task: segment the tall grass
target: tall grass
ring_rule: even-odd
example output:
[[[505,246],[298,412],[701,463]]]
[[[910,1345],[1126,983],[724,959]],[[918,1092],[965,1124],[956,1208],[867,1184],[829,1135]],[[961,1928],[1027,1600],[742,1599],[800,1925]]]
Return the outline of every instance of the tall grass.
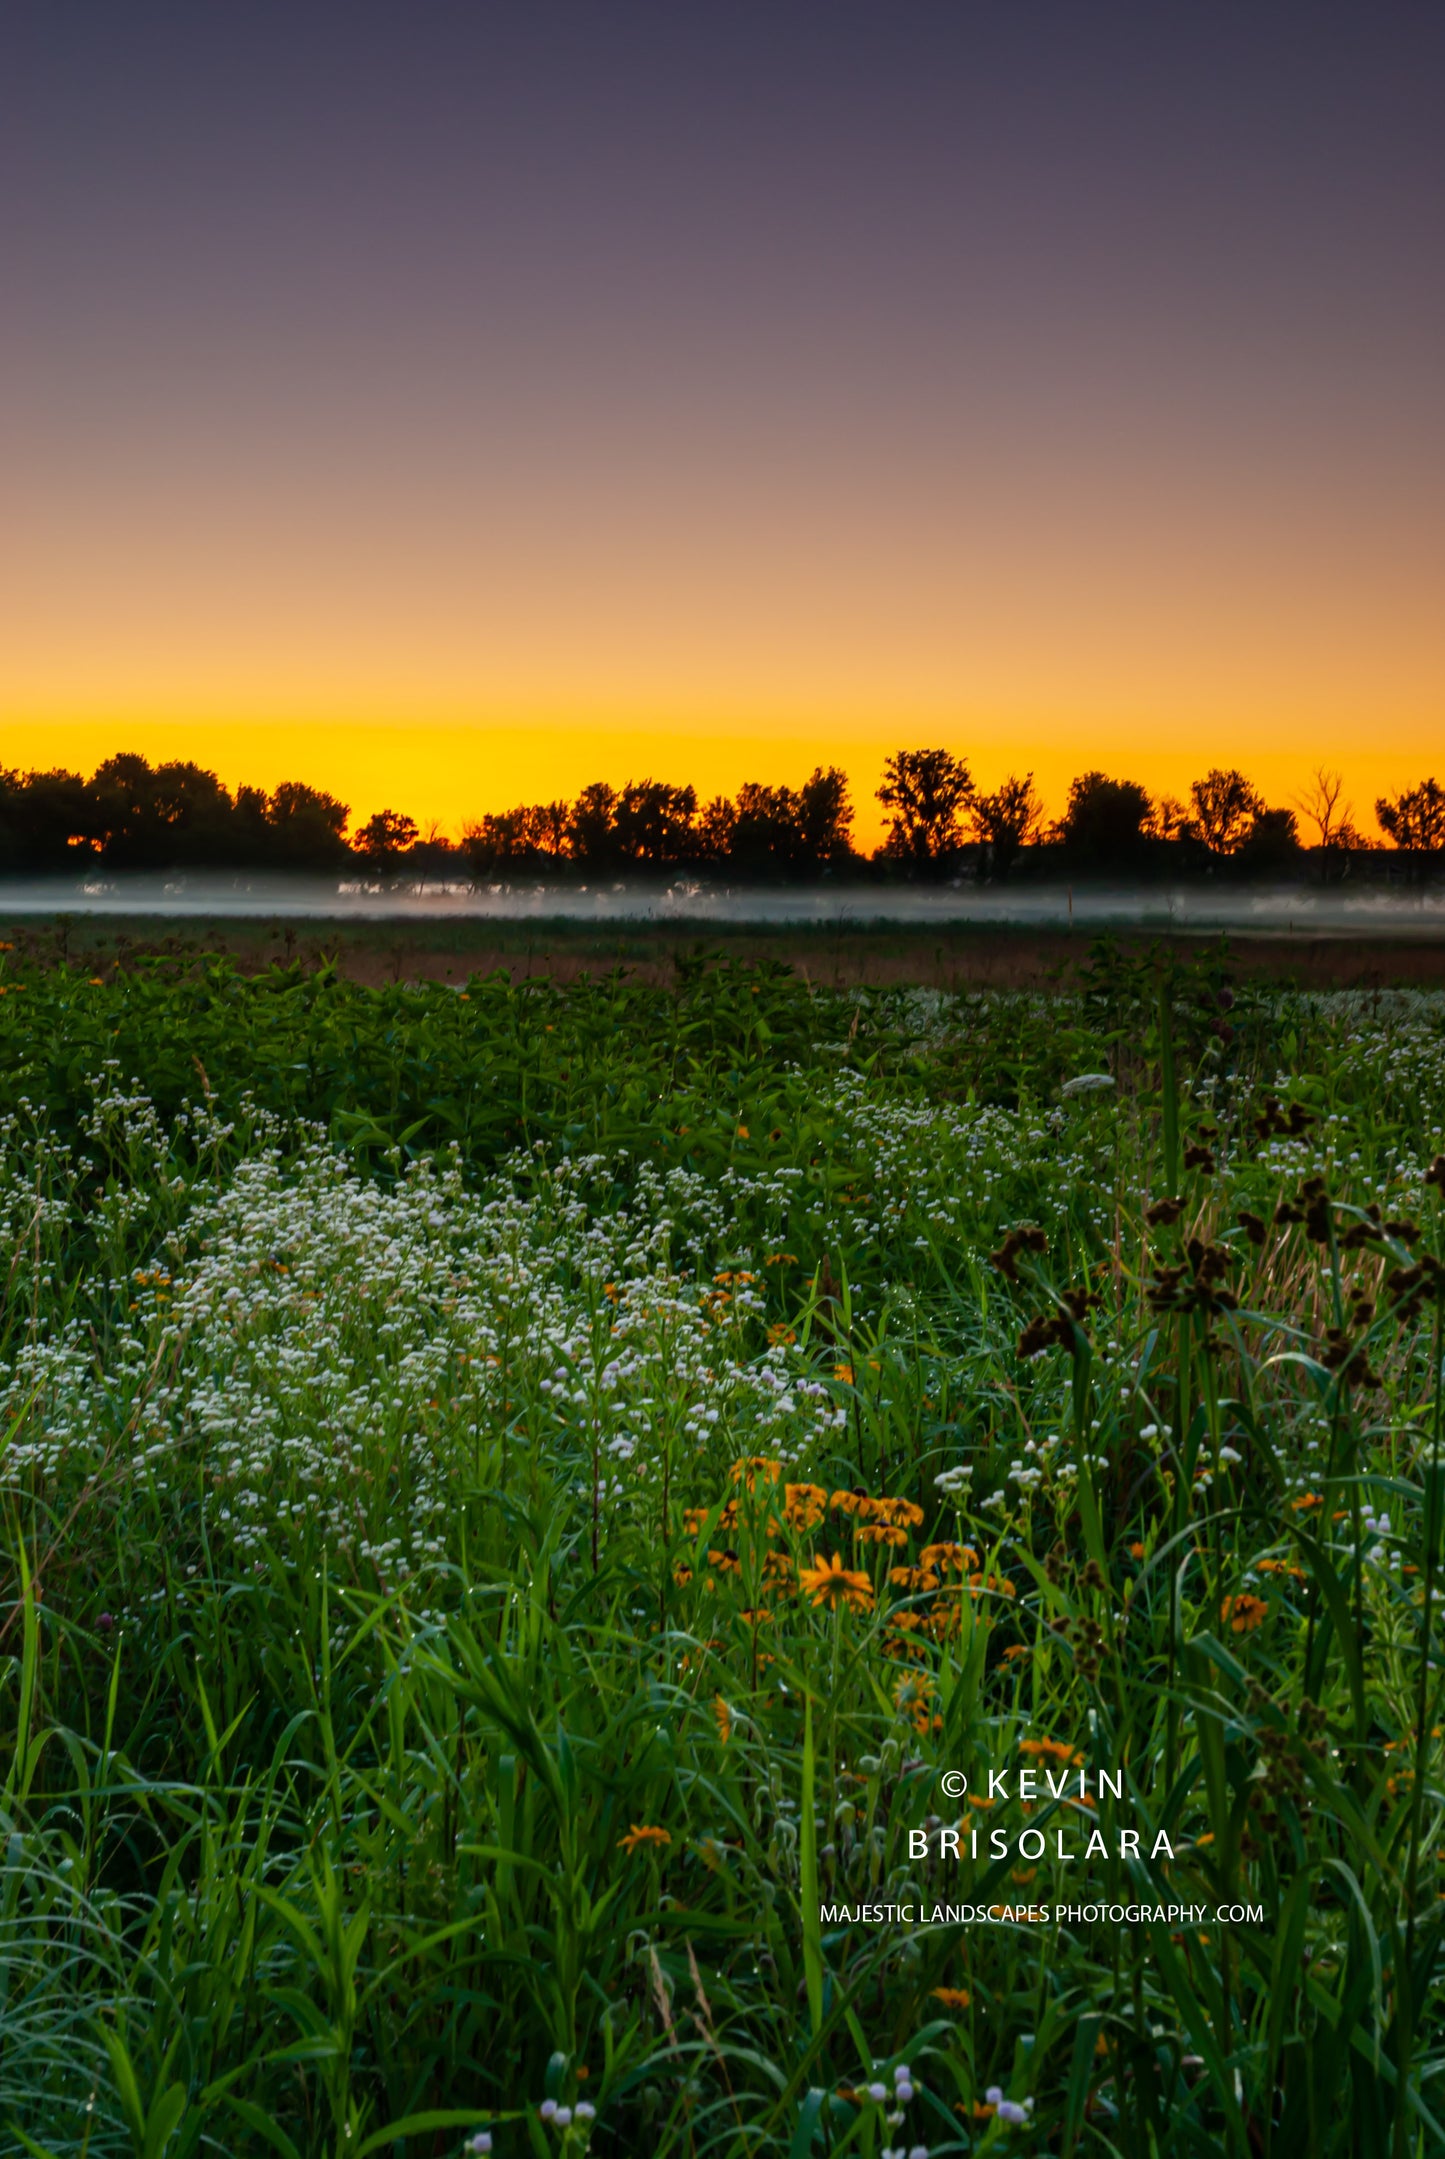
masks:
[[[1236,994],[1221,953],[1185,973],[1100,952],[1078,997],[817,994],[780,970],[695,966],[668,992],[612,983],[364,992],[326,975],[13,975],[0,1002],[0,1218],[6,1238],[0,2120],[17,2151],[102,2155],[448,2153],[773,2153],[1423,2154],[1445,2143],[1440,1603],[1445,1004]],[[1017,1773],[1067,1767],[1075,1782],[1022,1807]],[[910,1922],[860,1919],[862,1906],[912,1906]]]

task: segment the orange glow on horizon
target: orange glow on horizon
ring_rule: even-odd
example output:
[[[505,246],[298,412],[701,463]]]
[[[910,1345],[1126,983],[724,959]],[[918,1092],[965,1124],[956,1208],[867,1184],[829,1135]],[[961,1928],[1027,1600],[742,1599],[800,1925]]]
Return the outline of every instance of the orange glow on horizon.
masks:
[[[1050,816],[1062,811],[1071,777],[1094,766],[1187,801],[1189,783],[1213,764],[1239,765],[1272,803],[1295,807],[1318,765],[1340,770],[1360,829],[1374,833],[1374,799],[1445,769],[1437,742],[1396,738],[1365,748],[1357,736],[1323,734],[1262,748],[1260,731],[1240,728],[1216,740],[1190,729],[1183,748],[1174,730],[1056,731],[1031,740],[1020,730],[923,724],[884,731],[859,724],[730,731],[552,724],[498,725],[203,721],[85,719],[67,723],[49,719],[8,725],[0,738],[0,762],[17,769],[64,767],[89,774],[106,756],[135,751],[154,763],[185,759],[214,770],[228,787],[298,781],[324,789],[348,803],[354,826],[383,806],[400,810],[455,839],[466,822],[519,803],[573,796],[588,782],[652,778],[696,787],[700,802],[750,780],[797,785],[818,765],[841,764],[849,776],[855,813],[854,842],[867,851],[883,836],[883,815],[874,798],[886,756],[902,747],[942,745],[967,758],[980,789],[995,787],[1007,773],[1032,770]]]

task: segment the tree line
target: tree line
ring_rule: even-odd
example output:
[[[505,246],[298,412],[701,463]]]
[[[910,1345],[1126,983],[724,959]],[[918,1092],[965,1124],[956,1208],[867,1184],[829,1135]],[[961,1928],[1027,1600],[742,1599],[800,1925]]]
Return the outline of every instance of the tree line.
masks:
[[[1192,785],[1187,800],[1152,795],[1141,783],[1091,770],[1072,780],[1061,816],[1049,822],[1031,774],[1011,775],[989,793],[977,787],[966,760],[945,749],[900,750],[887,760],[876,798],[888,820],[882,843],[868,856],[855,847],[849,783],[839,767],[819,767],[797,788],[746,781],[735,794],[700,802],[695,788],[646,779],[617,787],[594,781],[573,797],[523,805],[466,824],[459,843],[393,809],[381,809],[352,829],[350,806],[303,783],[229,791],[216,775],[189,761],[152,765],[134,753],[111,757],[88,778],[66,771],[0,771],[0,869],[13,875],[82,870],[254,869],[384,877],[437,874],[488,880],[717,869],[758,881],[876,873],[932,881],[967,874],[1003,882],[1021,866],[1081,875],[1149,875],[1228,867],[1240,874],[1278,874],[1307,861],[1342,875],[1357,858],[1387,847],[1419,871],[1445,857],[1445,790],[1432,777],[1374,804],[1379,838],[1358,829],[1338,773],[1322,769],[1291,806],[1269,805],[1240,770],[1214,767]]]

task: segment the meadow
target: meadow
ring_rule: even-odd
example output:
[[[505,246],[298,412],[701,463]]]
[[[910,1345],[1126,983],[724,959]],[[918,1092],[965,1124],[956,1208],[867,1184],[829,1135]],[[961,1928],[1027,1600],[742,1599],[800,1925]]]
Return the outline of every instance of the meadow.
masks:
[[[1239,977],[1222,947],[1192,961],[1099,948],[1072,986],[1054,991],[820,988],[772,961],[678,959],[674,978],[363,986],[326,969],[134,956],[101,972],[7,954],[0,983],[0,1201],[7,1284],[0,1362],[0,2134],[40,2159],[462,2154],[844,2155],[1416,2155],[1445,2149],[1445,1794],[1438,1611],[1445,1508],[1445,994],[1288,991]]]

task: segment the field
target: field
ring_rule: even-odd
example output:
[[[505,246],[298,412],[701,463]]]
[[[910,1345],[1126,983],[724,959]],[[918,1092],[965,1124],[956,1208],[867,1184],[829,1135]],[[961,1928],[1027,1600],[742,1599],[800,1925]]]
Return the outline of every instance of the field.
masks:
[[[103,967],[9,953],[0,980],[0,1204],[7,1238],[0,1644],[0,2121],[10,2150],[113,2155],[728,2154],[1421,2154],[1445,2148],[1441,1357],[1445,1286],[1445,994],[1271,989],[1213,950],[1185,958],[1099,949],[1053,991],[819,986],[773,960],[675,958],[669,977],[360,985],[331,970],[171,955]]]

